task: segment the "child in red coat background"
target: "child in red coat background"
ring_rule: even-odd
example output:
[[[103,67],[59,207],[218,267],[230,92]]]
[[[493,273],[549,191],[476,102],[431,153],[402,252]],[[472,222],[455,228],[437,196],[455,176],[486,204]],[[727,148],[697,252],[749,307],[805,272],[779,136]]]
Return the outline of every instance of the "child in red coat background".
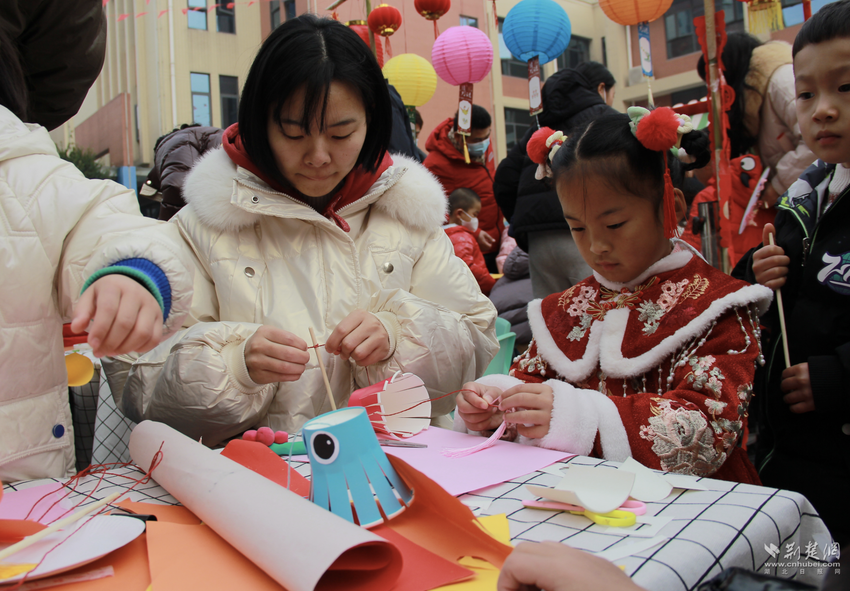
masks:
[[[478,227],[478,216],[481,210],[481,199],[472,189],[460,188],[453,190],[448,199],[449,207],[449,223],[443,226],[454,246],[455,254],[465,262],[469,267],[484,294],[489,295],[490,291],[495,283],[495,279],[490,275],[483,256],[474,234]]]

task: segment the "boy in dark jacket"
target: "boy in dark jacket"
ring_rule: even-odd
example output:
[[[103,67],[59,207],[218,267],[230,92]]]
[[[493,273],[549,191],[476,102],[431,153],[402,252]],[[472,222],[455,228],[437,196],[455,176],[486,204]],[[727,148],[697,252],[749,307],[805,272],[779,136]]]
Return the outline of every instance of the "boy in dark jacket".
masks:
[[[850,495],[850,194],[850,68],[850,0],[844,0],[825,6],[801,28],[793,47],[797,99],[796,108],[804,141],[819,158],[789,189],[779,202],[775,225],[764,226],[764,246],[752,254],[751,279],[782,292],[791,364],[786,368],[776,304],[764,319],[773,337],[764,354],[768,360],[767,395],[762,397],[758,446],[760,476],[765,485],[799,491],[813,503],[839,544],[850,542],[850,517],[844,508]],[[775,233],[776,247],[769,244],[770,234]]]
[[[449,223],[443,227],[453,244],[455,255],[462,259],[469,267],[484,294],[488,296],[496,280],[490,274],[483,256],[474,234],[478,227],[478,216],[481,210],[481,199],[473,190],[465,188],[461,188],[453,190],[449,197]]]

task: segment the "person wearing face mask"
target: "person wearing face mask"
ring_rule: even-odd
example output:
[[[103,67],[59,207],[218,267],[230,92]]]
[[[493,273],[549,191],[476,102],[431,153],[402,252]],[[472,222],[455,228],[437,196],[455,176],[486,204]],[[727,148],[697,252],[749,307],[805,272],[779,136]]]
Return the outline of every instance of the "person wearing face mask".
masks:
[[[495,176],[494,193],[498,206],[510,223],[509,234],[528,255],[531,279],[535,298],[542,298],[552,293],[564,291],[591,274],[591,269],[580,256],[564,217],[556,192],[549,179],[535,177],[538,167],[528,156],[526,147],[531,136],[538,129],[533,125],[520,142],[513,146],[506,157],[499,165]],[[615,94],[615,79],[609,70],[598,62],[585,62],[575,67],[560,70],[546,80],[542,90],[543,112],[537,117],[540,127],[549,127],[568,136],[575,129],[603,115],[617,112],[611,107]]]
[[[440,123],[427,139],[426,146],[429,153],[423,164],[438,178],[448,195],[458,188],[469,188],[479,196],[481,203],[481,212],[479,216],[479,227],[474,234],[490,272],[496,272],[495,258],[498,252],[503,218],[495,199],[493,191],[493,181],[495,174],[495,155],[490,143],[491,117],[487,110],[478,105],[472,105],[471,134],[465,138],[470,162],[466,163],[462,136],[457,133],[457,115]]]
[[[487,268],[485,261],[474,235],[479,228],[479,217],[481,210],[481,200],[475,192],[467,188],[454,189],[449,196],[449,221],[443,228],[453,243],[455,255],[463,260],[472,272],[481,290],[485,295],[489,295],[495,281]]]

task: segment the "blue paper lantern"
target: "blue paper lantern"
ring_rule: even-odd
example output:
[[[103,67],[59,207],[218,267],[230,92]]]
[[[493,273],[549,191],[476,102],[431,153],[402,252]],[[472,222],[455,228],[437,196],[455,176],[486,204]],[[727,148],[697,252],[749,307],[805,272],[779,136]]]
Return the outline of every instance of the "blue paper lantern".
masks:
[[[509,11],[503,23],[502,32],[505,44],[513,56],[522,61],[528,61],[538,55],[540,66],[557,58],[567,49],[571,36],[571,23],[564,9],[553,0],[522,0]]]

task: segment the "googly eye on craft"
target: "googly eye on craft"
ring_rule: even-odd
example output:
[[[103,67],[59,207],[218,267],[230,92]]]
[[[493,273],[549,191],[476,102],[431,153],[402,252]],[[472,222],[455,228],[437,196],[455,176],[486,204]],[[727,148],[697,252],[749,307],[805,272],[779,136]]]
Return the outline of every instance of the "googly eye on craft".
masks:
[[[339,455],[340,449],[340,445],[338,440],[333,434],[322,431],[311,434],[310,440],[310,446],[316,461],[322,464],[330,464],[334,462]]]
[[[741,159],[740,164],[741,169],[745,171],[753,171],[756,167],[756,162],[754,158],[750,157],[745,157]]]

